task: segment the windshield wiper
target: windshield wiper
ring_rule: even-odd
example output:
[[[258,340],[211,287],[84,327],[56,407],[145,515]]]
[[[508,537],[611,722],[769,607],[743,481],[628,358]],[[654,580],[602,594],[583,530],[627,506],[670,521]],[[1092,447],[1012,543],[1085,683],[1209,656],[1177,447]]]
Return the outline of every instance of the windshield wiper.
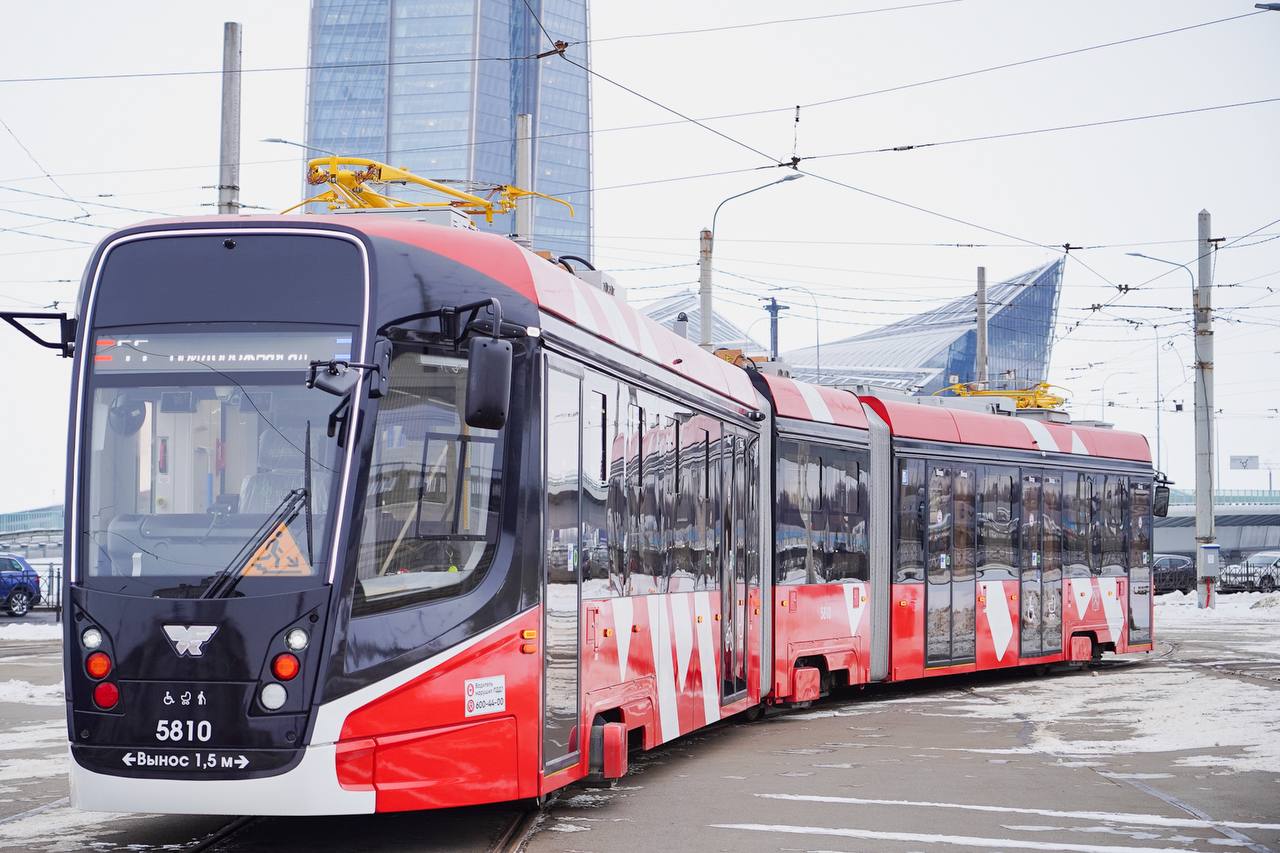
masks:
[[[305,487],[289,491],[268,517],[228,564],[213,577],[208,587],[199,597],[205,599],[229,596],[241,578],[251,556],[282,526],[287,527],[309,502],[309,492]]]

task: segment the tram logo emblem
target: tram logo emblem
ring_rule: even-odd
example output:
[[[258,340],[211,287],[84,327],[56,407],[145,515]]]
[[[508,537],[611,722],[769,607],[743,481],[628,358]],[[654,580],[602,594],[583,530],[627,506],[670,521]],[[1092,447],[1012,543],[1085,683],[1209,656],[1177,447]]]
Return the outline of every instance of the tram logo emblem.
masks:
[[[217,626],[197,625],[186,626],[174,625],[165,625],[163,628],[175,651],[179,657],[187,655],[194,657],[199,657],[203,655],[203,646],[213,637],[217,630]]]

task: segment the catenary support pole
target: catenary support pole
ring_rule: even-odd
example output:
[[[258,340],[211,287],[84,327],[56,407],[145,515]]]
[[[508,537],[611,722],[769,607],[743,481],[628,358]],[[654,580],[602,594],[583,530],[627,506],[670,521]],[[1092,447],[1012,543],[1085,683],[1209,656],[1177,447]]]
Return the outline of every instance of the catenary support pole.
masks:
[[[222,81],[220,153],[220,166],[218,188],[218,214],[237,214],[239,209],[241,69],[241,25],[237,22],[225,22],[224,27],[224,43]]]
[[[532,114],[522,113],[516,116],[516,163],[515,186],[528,190],[533,190]],[[520,199],[515,212],[515,242],[527,248],[531,248],[533,243],[534,213],[534,200],[530,198]]]
[[[985,388],[988,381],[988,334],[986,286],[986,274],[985,267],[979,266],[977,270],[976,312],[976,338],[974,379],[980,388]]]
[[[700,234],[699,269],[699,295],[700,299],[699,318],[699,343],[702,348],[709,351],[713,349],[712,336],[713,309],[712,304],[712,250],[713,236],[711,230],[703,229]]]
[[[1215,476],[1214,465],[1215,418],[1214,413],[1214,356],[1212,322],[1212,259],[1211,220],[1208,210],[1201,210],[1198,216],[1198,284],[1193,295],[1195,343],[1195,474],[1198,607],[1213,608],[1217,602],[1214,586],[1219,570],[1219,556],[1213,517]]]
[[[778,347],[778,325],[779,313],[784,310],[788,310],[790,306],[780,304],[775,297],[770,297],[764,307],[770,316],[770,361],[777,361],[779,356]]]

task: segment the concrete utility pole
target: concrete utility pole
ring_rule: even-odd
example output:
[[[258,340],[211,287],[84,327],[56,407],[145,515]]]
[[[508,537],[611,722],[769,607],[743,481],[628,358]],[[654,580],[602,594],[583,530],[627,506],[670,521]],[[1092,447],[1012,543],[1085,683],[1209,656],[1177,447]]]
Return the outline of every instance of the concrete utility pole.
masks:
[[[516,116],[516,164],[515,185],[521,189],[532,190],[533,174],[532,131],[532,114],[523,113]],[[532,248],[534,221],[533,198],[525,198],[518,203],[515,213],[515,242],[527,248]]]
[[[218,189],[218,214],[237,214],[239,210],[241,67],[241,24],[227,21],[224,25],[224,39],[221,112],[220,166]]]
[[[779,313],[784,310],[788,310],[790,306],[780,304],[775,297],[770,297],[764,307],[770,316],[770,359],[774,361],[778,360],[778,321]]]
[[[1193,295],[1196,371],[1194,389],[1195,393],[1196,521],[1198,607],[1213,609],[1217,603],[1214,585],[1219,572],[1219,547],[1216,542],[1214,519],[1214,449],[1215,433],[1213,365],[1214,355],[1212,324],[1212,259],[1211,220],[1208,210],[1201,210],[1198,216],[1198,284]]]
[[[712,337],[712,244],[713,238],[711,229],[703,229],[700,234],[699,275],[700,318],[699,322],[700,346],[707,351],[713,350]]]
[[[988,332],[986,286],[986,274],[985,267],[979,266],[977,270],[976,315],[975,383],[984,388],[988,381]]]

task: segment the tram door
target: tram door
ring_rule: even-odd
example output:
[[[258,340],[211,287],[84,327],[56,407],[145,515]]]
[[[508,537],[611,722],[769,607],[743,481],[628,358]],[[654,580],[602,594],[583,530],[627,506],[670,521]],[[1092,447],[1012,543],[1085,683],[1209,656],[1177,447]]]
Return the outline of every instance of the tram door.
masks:
[[[1042,477],[1038,474],[1024,474],[1022,478],[1020,535],[1021,547],[1021,656],[1025,658],[1040,657],[1043,653],[1043,599],[1042,578],[1043,562]]]
[[[544,435],[545,482],[543,569],[543,761],[545,770],[551,771],[578,761],[582,735],[579,700],[579,567],[581,562],[579,485],[581,462],[580,443],[581,379],[555,364],[547,366]]]
[[[926,666],[944,666],[975,660],[976,623],[976,525],[975,504],[976,478],[973,468],[951,467],[931,464],[928,471],[928,488],[926,506],[927,553],[926,602]]]
[[[747,577],[748,572],[746,443],[744,437],[726,428],[722,442],[721,460],[723,476],[723,535],[721,553],[721,654],[722,705],[738,699],[747,691],[747,608],[748,600]]]
[[[1062,648],[1063,566],[1062,489],[1062,478],[1057,472],[1049,472],[1044,477],[1041,489],[1041,523],[1042,539],[1041,562],[1041,651],[1045,655],[1059,652]]]

